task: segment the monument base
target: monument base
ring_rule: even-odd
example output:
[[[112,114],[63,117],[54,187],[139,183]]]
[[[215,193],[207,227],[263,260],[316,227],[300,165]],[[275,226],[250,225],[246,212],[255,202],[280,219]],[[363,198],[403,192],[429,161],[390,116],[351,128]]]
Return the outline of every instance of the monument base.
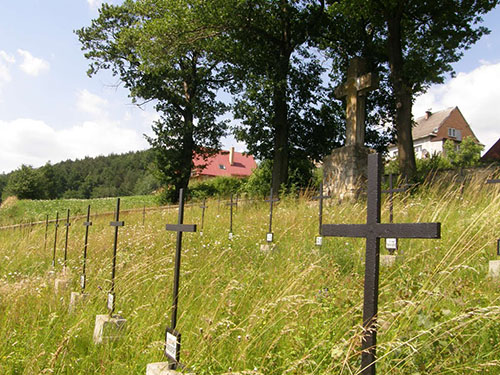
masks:
[[[367,178],[367,170],[368,156],[372,151],[365,147],[356,144],[349,145],[333,150],[331,154],[324,159],[323,167],[324,181],[324,193],[333,197],[339,197],[339,200],[356,198],[361,195],[366,195],[365,189]]]
[[[69,312],[73,312],[79,304],[83,302],[88,296],[88,294],[84,293],[83,294],[78,292],[71,292],[69,305],[68,310]]]
[[[500,260],[494,260],[489,262],[489,277],[494,278],[500,278]]]
[[[117,340],[121,335],[127,320],[117,315],[110,316],[106,314],[104,315],[96,315],[95,327],[93,337],[94,343],[97,344],[103,343],[104,341],[108,341]]]

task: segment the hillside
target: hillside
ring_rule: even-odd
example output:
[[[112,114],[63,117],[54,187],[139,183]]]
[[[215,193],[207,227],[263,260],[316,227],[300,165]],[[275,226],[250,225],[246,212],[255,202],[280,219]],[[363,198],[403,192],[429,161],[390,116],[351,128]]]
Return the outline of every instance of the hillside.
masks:
[[[317,203],[302,199],[284,199],[275,208],[273,220],[276,247],[271,251],[259,251],[267,230],[269,206],[266,202],[240,204],[234,215],[234,240],[228,241],[229,208],[216,200],[208,200],[203,234],[184,233],[178,329],[183,334],[181,359],[195,374],[221,374],[229,371],[256,370],[262,374],[359,374],[365,240],[327,237],[320,248],[313,245],[317,229]],[[0,232],[0,370],[7,374],[144,374],[147,363],[161,361],[165,328],[169,323],[175,242],[175,233],[165,231],[165,223],[177,223],[177,210],[149,211],[142,226],[142,212],[122,214],[125,225],[119,232],[116,289],[117,312],[127,319],[127,329],[120,341],[97,346],[92,341],[95,315],[106,313],[106,297],[110,284],[113,231],[109,217],[96,217],[90,230],[87,299],[74,314],[67,313],[69,292],[55,296],[51,266],[54,226],[49,227],[47,247],[44,244],[45,226]],[[377,372],[381,374],[500,374],[499,281],[487,278],[489,260],[495,259],[496,239],[500,233],[500,187],[483,183],[489,175],[476,175],[462,190],[461,184],[448,180],[421,187],[417,192],[398,194],[395,200],[395,222],[442,222],[442,240],[401,240],[399,261],[394,268],[381,268],[380,279],[378,353]],[[366,202],[337,204],[331,201],[324,211],[323,223],[363,223],[366,215]],[[84,232],[81,219],[70,226],[68,258],[73,290],[78,290]],[[201,208],[187,207],[184,223],[200,223]],[[60,274],[64,241],[63,226],[57,244],[56,274]],[[382,221],[388,222],[388,203],[384,199]]]
[[[158,187],[158,183],[151,173],[152,153],[147,150],[120,154],[113,154],[108,156],[88,157],[81,159],[64,161],[53,165],[49,163],[40,168],[34,169],[24,166],[17,170],[8,174],[0,175],[0,194],[4,200],[7,196],[15,195],[25,199],[43,199],[76,198],[85,199],[102,197],[125,196],[150,193]]]

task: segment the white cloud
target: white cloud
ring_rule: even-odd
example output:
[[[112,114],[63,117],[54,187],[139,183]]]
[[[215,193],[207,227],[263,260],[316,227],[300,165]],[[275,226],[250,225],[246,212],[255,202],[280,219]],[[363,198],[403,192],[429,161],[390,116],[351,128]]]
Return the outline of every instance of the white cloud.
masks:
[[[108,104],[108,100],[104,99],[97,95],[91,93],[85,89],[77,92],[77,108],[82,111],[89,114],[102,117],[106,115],[106,108]]]
[[[37,76],[42,73],[50,69],[50,64],[46,61],[40,58],[34,57],[29,51],[18,49],[17,51],[19,55],[23,58],[23,62],[20,65],[21,70],[27,74],[33,76]]]
[[[0,172],[7,172],[17,168],[22,164],[27,164],[36,167],[42,166],[49,160],[54,163],[63,160],[110,154],[111,153],[122,153],[134,150],[144,149],[149,147],[141,134],[133,130],[120,127],[117,123],[104,121],[100,122],[85,122],[66,129],[57,130],[42,121],[30,119],[18,119],[13,121],[0,121],[0,163]]]
[[[450,107],[458,106],[462,113],[481,143],[485,144],[485,150],[489,149],[500,137],[500,92],[497,87],[500,87],[500,63],[492,64],[484,62],[481,66],[469,73],[459,73],[455,78],[451,79],[445,84],[431,87],[429,91],[416,99],[413,109],[413,113],[415,117],[422,116],[427,109],[431,109],[436,111]]]
[[[10,65],[14,64],[15,60],[14,56],[10,55],[4,51],[0,49],[0,95],[1,93],[2,87],[7,83],[11,81],[12,79],[10,72]],[[1,98],[0,96],[0,100],[1,102]]]

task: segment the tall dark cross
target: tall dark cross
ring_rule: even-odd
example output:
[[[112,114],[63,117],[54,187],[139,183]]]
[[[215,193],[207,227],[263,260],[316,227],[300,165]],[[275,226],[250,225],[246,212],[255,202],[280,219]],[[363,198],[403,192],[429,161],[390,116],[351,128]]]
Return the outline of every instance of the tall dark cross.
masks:
[[[363,326],[364,330],[362,346],[361,373],[365,375],[375,375],[377,319],[378,307],[379,268],[380,238],[440,238],[441,223],[427,223],[381,224],[381,182],[382,162],[380,154],[369,154],[368,159],[368,187],[367,224],[326,224],[322,226],[322,234],[325,236],[366,238],[365,276],[364,287]]]
[[[410,185],[406,184],[399,188],[394,188],[393,183],[393,176],[392,172],[389,176],[389,189],[380,191],[384,194],[389,194],[389,223],[393,223],[393,205],[394,193],[403,192],[407,191]],[[386,247],[391,255],[398,249],[398,245],[397,238],[386,238]]]
[[[146,207],[144,204],[143,209],[142,224],[144,227],[145,223]]]
[[[486,181],[487,184],[495,184],[500,183],[500,179],[491,179]],[[500,239],[497,239],[497,256],[500,256]]]
[[[275,202],[279,202],[280,198],[274,198],[273,195],[273,190],[271,186],[269,199],[265,200],[265,202],[269,202],[270,204],[269,224],[269,230],[266,236],[266,241],[269,242],[273,242],[272,222],[273,208],[274,201]]]
[[[230,206],[230,226],[229,235],[229,239],[232,239],[233,237],[233,206],[237,206],[238,202],[236,201],[235,203],[233,200],[233,194],[231,194],[230,203],[227,203],[225,204]]]
[[[68,208],[67,212],[67,216],[66,223],[64,224],[66,228],[65,236],[65,240],[64,257],[63,269],[66,270],[67,262],[67,252],[68,244],[69,228],[71,224],[69,220],[70,216],[70,211]]]
[[[113,252],[112,267],[111,288],[108,294],[107,307],[111,316],[115,309],[115,290],[114,292],[115,284],[116,262],[117,249],[118,239],[118,228],[124,226],[124,221],[119,221],[120,205],[120,198],[118,198],[117,203],[115,215],[115,221],[110,222],[110,226],[116,227],[115,228],[114,241]]]
[[[83,224],[85,227],[85,235],[83,253],[83,257],[82,274],[80,278],[81,293],[83,294],[85,290],[86,284],[86,263],[87,257],[88,241],[89,227],[93,224],[90,220],[90,215],[91,207],[89,204],[88,207],[86,220]]]
[[[207,208],[206,203],[206,198],[204,198],[203,201],[202,205],[199,207],[202,209],[201,224],[200,233],[203,233],[204,222],[205,210]]]
[[[169,360],[171,369],[176,369],[179,364],[180,354],[180,345],[181,335],[176,329],[177,319],[178,301],[179,285],[180,271],[182,242],[182,236],[183,232],[196,232],[196,225],[187,224],[183,224],[184,214],[184,189],[181,188],[179,194],[179,201],[178,224],[166,224],[166,230],[171,231],[176,231],[177,235],[173,285],[173,296],[172,311],[171,326],[166,328],[165,354]]]
[[[323,181],[321,181],[320,184],[319,191],[319,195],[317,196],[312,197],[313,200],[319,200],[319,232],[318,230],[319,236],[315,238],[317,239],[315,241],[316,245],[321,246],[322,244],[322,228],[323,208],[323,200],[326,199],[330,198],[332,196],[327,195],[323,195]]]
[[[47,213],[46,217],[45,226],[44,244],[44,254],[46,250],[47,240],[48,231],[49,221],[49,217]]]
[[[57,238],[57,234],[59,225],[59,221],[58,212],[56,212],[55,231],[54,244],[53,251],[53,255],[52,266],[55,267],[56,256]]]

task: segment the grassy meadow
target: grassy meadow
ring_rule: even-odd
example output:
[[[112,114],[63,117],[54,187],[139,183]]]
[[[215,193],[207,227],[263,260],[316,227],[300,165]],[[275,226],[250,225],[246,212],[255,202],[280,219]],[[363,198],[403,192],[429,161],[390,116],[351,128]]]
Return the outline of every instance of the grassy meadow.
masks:
[[[275,207],[273,221],[276,247],[270,251],[260,251],[268,226],[269,204],[249,202],[240,205],[234,213],[233,241],[228,240],[229,209],[215,200],[208,202],[203,233],[185,233],[183,239],[178,329],[182,334],[181,361],[195,374],[219,374],[231,371],[255,370],[262,374],[359,374],[364,268],[364,239],[325,238],[320,249],[313,244],[318,230],[317,201],[285,198]],[[44,243],[45,225],[0,232],[0,374],[145,374],[146,364],[165,360],[162,353],[165,327],[170,323],[175,234],[164,231],[165,223],[176,223],[177,209],[148,211],[144,226],[141,212],[124,213],[120,218],[126,222],[119,235],[116,283],[116,311],[127,320],[127,328],[121,340],[96,346],[92,342],[95,314],[106,314],[106,296],[110,285],[112,248],[114,231],[107,216],[96,217],[90,230],[87,269],[89,298],[72,313],[68,313],[69,292],[79,290],[84,231],[83,220],[74,221],[69,233],[68,260],[72,278],[72,288],[59,296],[54,293],[54,275],[50,273],[54,238],[54,225],[50,225],[46,247]],[[500,186],[483,184],[489,175],[485,172],[474,176],[463,188],[456,180],[449,179],[422,185],[417,191],[397,195],[395,199],[395,222],[442,222],[442,240],[399,240],[400,255],[396,267],[381,268],[380,279],[378,349],[377,372],[381,374],[500,374],[500,281],[487,278],[489,260],[495,259],[496,238],[500,236]],[[41,202],[18,201],[7,210],[18,210],[9,216],[0,210],[2,224],[45,217],[47,208],[63,211],[75,201]],[[324,210],[323,223],[363,223],[366,219],[366,202],[328,202]],[[64,227],[59,227],[56,274],[60,273],[64,246]],[[185,213],[185,223],[200,223],[202,209],[190,206]],[[141,207],[149,198],[133,198],[122,200],[122,209]],[[383,222],[388,222],[388,203],[385,197],[382,214]],[[103,204],[111,212],[115,199]],[[79,201],[81,209],[83,215],[87,202]]]

